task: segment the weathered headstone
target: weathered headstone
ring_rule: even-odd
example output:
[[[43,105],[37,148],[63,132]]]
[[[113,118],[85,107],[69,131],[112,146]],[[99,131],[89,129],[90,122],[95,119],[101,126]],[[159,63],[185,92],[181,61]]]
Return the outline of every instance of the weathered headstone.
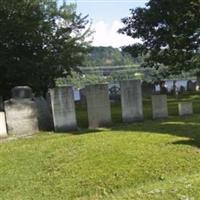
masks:
[[[196,89],[196,82],[194,82],[190,80],[187,82],[187,91],[195,91]]]
[[[30,87],[26,86],[18,86],[12,89],[12,99],[5,101],[4,106],[7,124],[8,132],[9,134],[20,135],[27,135],[32,134],[38,131],[38,130],[37,109],[36,104],[32,99],[32,90]]]
[[[0,112],[0,138],[8,137],[7,136],[7,130],[6,126],[5,113],[4,112]]]
[[[53,120],[51,111],[49,106],[47,102],[44,97],[41,96],[39,97],[34,98],[35,104],[36,102],[37,110],[37,114],[38,120],[39,130],[46,131],[54,130],[53,129]]]
[[[165,95],[152,95],[152,107],[153,119],[158,119],[167,118],[168,116],[168,111],[167,100],[167,96]]]
[[[73,90],[71,86],[66,86],[64,87],[58,87],[50,90],[51,99],[51,103],[53,116],[54,128],[56,132],[65,132],[71,130],[75,130],[77,129],[77,125],[75,107]]]
[[[193,109],[192,102],[181,102],[178,104],[179,114],[181,116],[185,116],[194,114],[193,113]]]
[[[1,95],[0,97],[0,111],[3,111],[4,109],[3,97]]]
[[[12,98],[17,99],[29,99],[33,97],[32,93],[32,89],[28,86],[17,86],[13,88],[11,92],[12,92]]]
[[[25,99],[11,99],[7,101],[5,101],[5,109],[6,117],[8,128],[8,132],[9,134],[20,135],[27,135],[32,134],[38,131],[37,109],[35,102],[31,100]]]
[[[122,117],[124,122],[132,122],[139,121],[143,120],[143,107],[142,100],[141,81],[139,80],[125,80],[127,81],[123,81],[120,83],[121,93],[121,97],[122,113]]]
[[[89,126],[90,129],[95,129],[95,128],[107,126],[111,124],[111,110],[109,98],[108,85],[106,84],[98,84],[96,85],[90,85],[86,86],[85,90],[86,90],[87,110],[88,114]]]

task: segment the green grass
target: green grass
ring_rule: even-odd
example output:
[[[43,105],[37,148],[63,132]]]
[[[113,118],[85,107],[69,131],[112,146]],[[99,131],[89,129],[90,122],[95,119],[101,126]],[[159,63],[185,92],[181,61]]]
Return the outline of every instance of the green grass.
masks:
[[[195,115],[184,118],[177,117],[177,99],[169,98],[169,107],[170,119],[153,121],[151,119],[151,108],[149,99],[145,99],[144,103],[145,119],[143,123],[121,124],[121,112],[119,104],[112,105],[113,126],[107,129],[100,129],[96,131],[90,131],[83,129],[78,132],[66,134],[39,133],[30,138],[19,139],[11,141],[5,141],[0,143],[0,199],[12,200],[45,200],[58,199],[69,200],[73,199],[82,200],[93,200],[97,199],[110,200],[114,200],[118,199],[123,200],[157,200],[196,200],[200,199],[200,101],[198,96],[183,96],[180,100],[185,101],[189,99],[193,101],[194,105]],[[78,121],[81,127],[87,127],[86,111],[86,107],[78,105]]]

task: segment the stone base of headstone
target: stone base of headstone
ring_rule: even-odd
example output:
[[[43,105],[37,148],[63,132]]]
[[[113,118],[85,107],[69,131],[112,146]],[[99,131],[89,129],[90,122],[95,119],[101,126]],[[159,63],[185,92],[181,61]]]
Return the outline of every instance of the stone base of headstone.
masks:
[[[167,118],[168,116],[168,111],[167,100],[167,96],[165,95],[152,95],[152,109],[153,119],[158,119]]]
[[[52,111],[53,116],[54,128],[56,132],[64,132],[73,130],[77,130],[77,125],[75,107],[73,90],[72,86],[66,86],[64,87],[58,87],[50,90],[51,101]]]
[[[0,138],[4,138],[7,137],[7,130],[5,117],[5,113],[4,112],[0,112]]]
[[[44,97],[41,96],[39,97],[34,98],[34,100],[37,106],[37,114],[38,120],[39,130],[44,131],[49,131],[53,130],[53,120],[50,108],[47,102]]]
[[[193,113],[193,109],[192,102],[180,102],[178,105],[179,115],[182,116],[192,115]]]
[[[89,129],[96,129],[96,128],[109,126],[111,123],[111,110],[109,98],[108,85],[106,84],[98,84],[96,85],[90,85],[86,86],[86,92],[87,108],[89,125]]]
[[[142,98],[141,81],[139,80],[125,80],[127,81],[123,81],[120,83],[121,93],[121,98],[122,112],[122,116],[123,122],[127,123],[134,122],[142,121],[143,119],[143,107]]]
[[[5,101],[5,109],[6,119],[7,123],[8,133],[14,135],[28,135],[38,132],[38,127],[37,112],[37,108],[35,102],[32,101],[27,99],[22,99],[18,100],[14,99],[10,99],[12,100]]]

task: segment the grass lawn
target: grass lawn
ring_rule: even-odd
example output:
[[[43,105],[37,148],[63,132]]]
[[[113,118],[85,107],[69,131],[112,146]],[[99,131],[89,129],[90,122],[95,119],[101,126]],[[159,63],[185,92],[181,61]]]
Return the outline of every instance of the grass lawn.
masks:
[[[85,129],[75,133],[63,134],[39,133],[30,138],[19,139],[11,141],[6,141],[0,142],[0,200],[45,200],[58,199],[69,200],[73,199],[82,200],[93,200],[97,199],[110,200],[157,200],[200,200],[200,98],[197,94],[190,96],[184,96],[180,99],[184,101],[188,99],[193,100],[195,114],[191,117],[183,118],[177,117],[177,100],[172,98],[168,101],[170,117],[165,120],[151,121],[151,104],[148,98],[144,102],[145,120],[143,123],[121,124],[121,112],[119,104],[112,105],[113,127],[106,129],[100,129],[96,131],[89,131]],[[77,105],[78,121],[81,127],[87,127],[86,111],[84,106]]]

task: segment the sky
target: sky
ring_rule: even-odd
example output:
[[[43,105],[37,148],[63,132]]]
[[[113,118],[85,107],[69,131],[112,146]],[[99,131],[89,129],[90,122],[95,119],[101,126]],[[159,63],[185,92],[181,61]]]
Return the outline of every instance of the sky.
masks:
[[[89,15],[88,17],[92,22],[92,30],[94,30],[94,32],[92,36],[93,41],[92,44],[94,46],[110,46],[118,48],[119,47],[128,45],[139,41],[138,39],[134,39],[125,35],[117,33],[117,30],[123,26],[122,22],[121,24],[121,19],[125,17],[129,16],[131,7],[132,8],[140,7],[144,7],[146,2],[148,2],[148,0],[69,0],[66,2],[76,3],[77,5],[77,11],[78,13],[82,13],[84,15]]]

